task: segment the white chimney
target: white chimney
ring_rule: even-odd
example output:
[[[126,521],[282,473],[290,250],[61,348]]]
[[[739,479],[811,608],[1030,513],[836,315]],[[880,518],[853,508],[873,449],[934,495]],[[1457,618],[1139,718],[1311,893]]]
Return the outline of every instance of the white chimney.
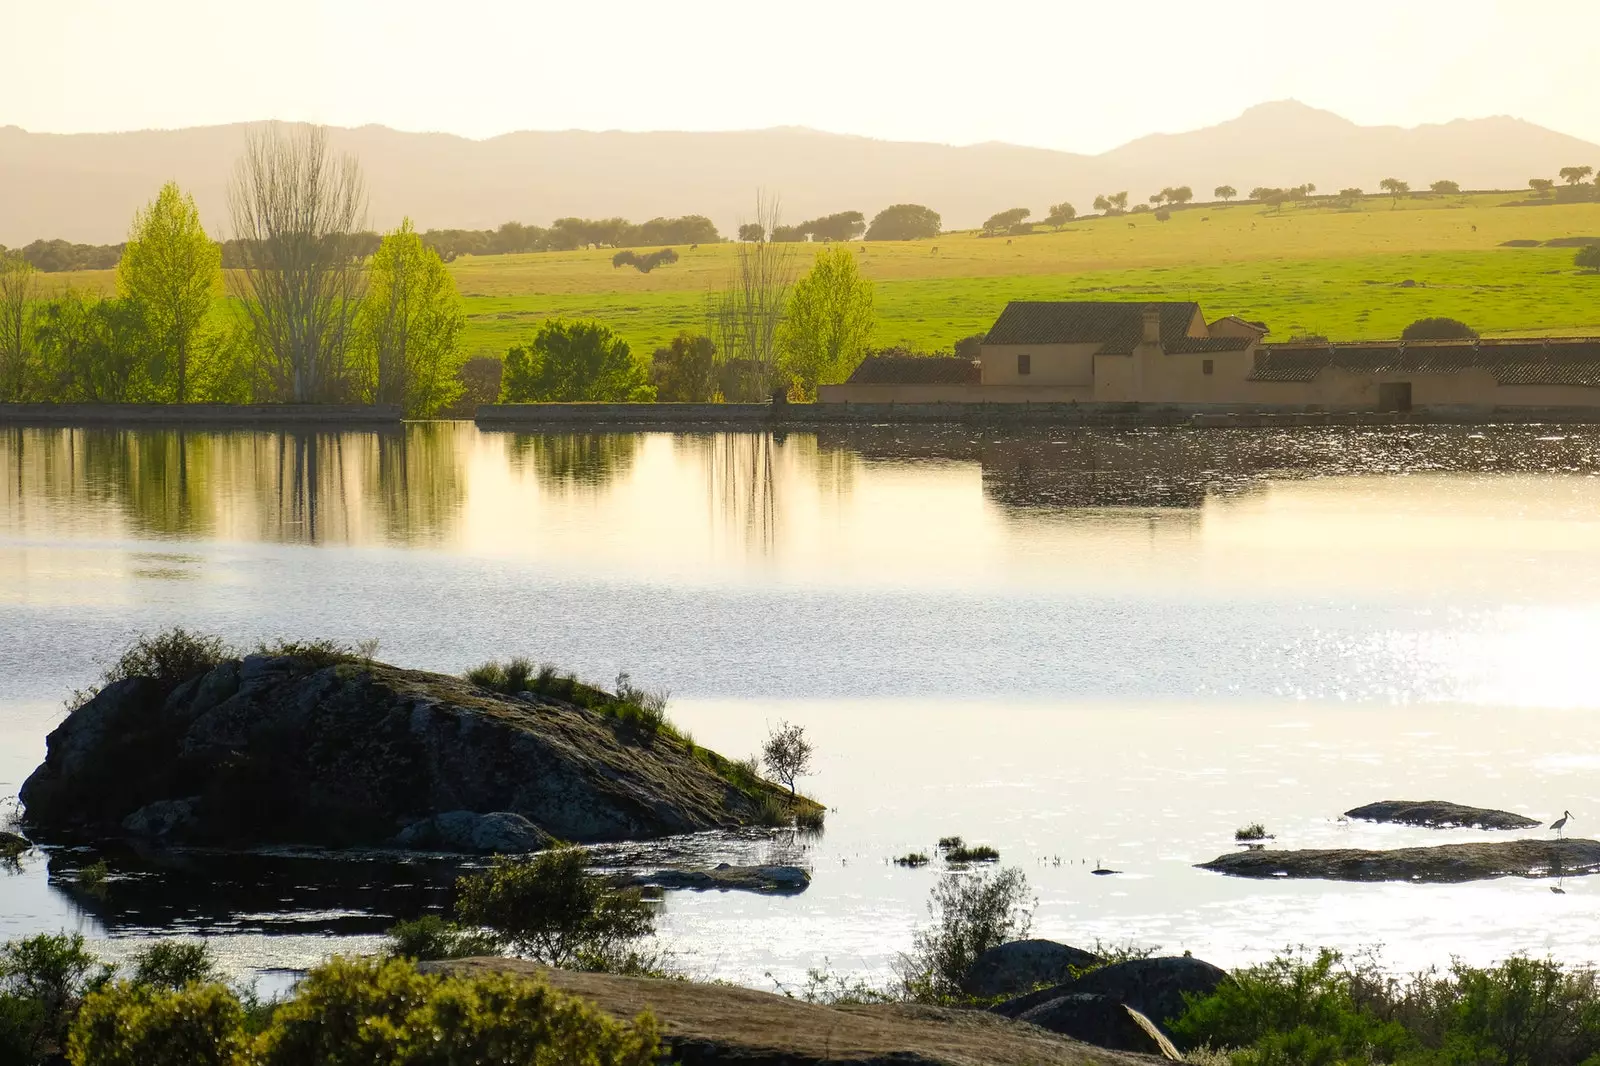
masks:
[[[1161,338],[1161,311],[1159,307],[1150,306],[1144,309],[1142,315],[1142,343],[1148,345],[1159,345]]]

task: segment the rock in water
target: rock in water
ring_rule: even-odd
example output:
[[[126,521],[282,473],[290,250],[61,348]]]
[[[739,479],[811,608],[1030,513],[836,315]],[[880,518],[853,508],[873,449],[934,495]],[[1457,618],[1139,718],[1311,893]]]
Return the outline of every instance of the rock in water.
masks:
[[[1402,881],[1425,883],[1459,883],[1510,876],[1533,878],[1583,876],[1600,872],[1600,842],[1579,838],[1484,841],[1389,850],[1323,849],[1246,851],[1221,856],[1198,867],[1229,875],[1256,878],[1277,877],[1361,882]]]
[[[1074,969],[1083,971],[1104,961],[1093,953],[1045,939],[1031,939],[1002,944],[987,950],[979,955],[968,972],[966,983],[968,992],[980,997],[1015,996],[1044,984],[1057,985],[1072,978]]]
[[[1430,828],[1453,828],[1464,827],[1499,830],[1538,828],[1543,824],[1525,816],[1505,811],[1472,807],[1441,800],[1414,801],[1404,800],[1385,800],[1361,806],[1344,813],[1349,818]]]
[[[1017,1019],[1102,1048],[1136,1052],[1181,1062],[1183,1058],[1175,1046],[1152,1022],[1137,1011],[1106,996],[1089,993],[1079,993],[1063,996],[1032,1008]]]
[[[662,869],[627,877],[620,883],[630,886],[698,890],[737,890],[776,894],[791,894],[803,891],[810,885],[810,874],[803,868],[791,865],[737,866],[723,863],[711,869]]]
[[[46,758],[20,790],[29,823],[44,832],[89,839],[136,836],[169,843],[244,848],[268,845],[390,846],[402,839],[410,846],[469,851],[522,851],[556,838],[577,842],[641,839],[756,823],[762,790],[787,798],[776,786],[736,788],[730,763],[663,730],[645,735],[635,724],[555,700],[501,697],[457,678],[361,662],[324,665],[296,656],[252,656],[219,665],[174,687],[141,677],[111,683],[49,734]]]

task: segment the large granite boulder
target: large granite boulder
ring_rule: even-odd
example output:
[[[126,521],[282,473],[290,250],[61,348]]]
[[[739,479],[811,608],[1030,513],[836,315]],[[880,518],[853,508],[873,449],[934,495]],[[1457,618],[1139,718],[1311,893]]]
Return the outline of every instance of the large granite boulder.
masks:
[[[1032,1010],[1068,995],[1097,995],[1131,1008],[1159,1025],[1164,1025],[1184,1013],[1186,995],[1203,996],[1211,994],[1227,977],[1225,970],[1188,955],[1131,960],[1106,965],[1053,988],[1045,989],[998,1004],[992,1010],[1007,1017],[1020,1018]]]
[[[1107,996],[1089,993],[1079,993],[1062,996],[1028,1010],[1017,1019],[1102,1048],[1136,1052],[1181,1062],[1182,1057],[1171,1041],[1147,1018],[1137,1011]]]
[[[1014,996],[1028,992],[1043,984],[1058,985],[1073,978],[1075,970],[1085,970],[1104,961],[1094,953],[1045,939],[1030,939],[998,945],[981,953],[968,971],[966,982],[968,992],[979,997]]]
[[[1495,830],[1536,829],[1543,824],[1527,816],[1496,809],[1478,808],[1440,800],[1385,800],[1364,805],[1345,812],[1347,818],[1430,828],[1456,828],[1465,827]]]
[[[577,842],[639,839],[758,823],[762,789],[786,797],[775,785],[737,787],[729,762],[664,730],[645,734],[634,723],[552,699],[498,696],[460,679],[364,662],[320,663],[301,656],[255,656],[225,662],[175,685],[140,676],[112,683],[70,714],[49,736],[46,757],[20,790],[27,822],[46,838],[140,838],[159,843],[245,848],[277,844],[410,847],[477,852],[530,850],[556,838]]]
[[[1199,868],[1238,877],[1315,879],[1361,882],[1398,881],[1421,883],[1460,883],[1505,877],[1554,878],[1585,876],[1600,873],[1600,841],[1570,837],[1563,839],[1488,840],[1439,845],[1376,850],[1346,848],[1281,850],[1269,849],[1234,852],[1200,864]]]

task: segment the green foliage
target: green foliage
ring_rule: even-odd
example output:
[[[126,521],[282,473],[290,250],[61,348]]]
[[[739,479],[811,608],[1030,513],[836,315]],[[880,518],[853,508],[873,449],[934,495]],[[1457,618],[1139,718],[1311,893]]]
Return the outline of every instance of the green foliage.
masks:
[[[677,252],[670,247],[641,255],[629,250],[620,251],[613,256],[612,265],[614,269],[625,265],[632,266],[641,273],[649,273],[657,267],[676,263],[680,258]]]
[[[478,930],[464,928],[437,915],[426,915],[416,920],[399,922],[386,932],[388,954],[418,961],[461,958],[500,954],[503,946],[498,936]]]
[[[490,870],[459,879],[457,913],[460,921],[495,931],[517,951],[552,966],[592,970],[626,969],[635,956],[629,945],[654,933],[655,911],[636,889],[619,889],[588,872],[589,856],[583,848],[563,845],[529,857],[498,857]]]
[[[398,229],[384,236],[368,267],[368,286],[356,320],[357,340],[353,352],[363,384],[361,392],[374,403],[400,404],[408,417],[427,418],[453,402],[464,388],[457,375],[464,354],[460,340],[467,321],[454,279],[436,251],[425,245],[407,217]]]
[[[1263,824],[1258,821],[1236,829],[1234,836],[1235,840],[1243,842],[1264,840],[1268,835]]]
[[[651,402],[656,396],[643,368],[633,359],[629,344],[599,322],[556,319],[545,322],[530,341],[510,349],[506,357],[501,399],[502,403],[549,402]]]
[[[619,673],[613,693],[580,682],[573,674],[560,672],[551,664],[543,664],[536,672],[530,660],[518,656],[505,663],[489,662],[468,670],[464,678],[480,688],[512,696],[526,692],[578,706],[603,715],[651,739],[664,730],[670,736],[678,735],[666,721],[666,710],[671,695],[664,691],[648,690],[633,684],[628,673]]]
[[[781,365],[795,383],[802,399],[814,399],[818,385],[844,381],[865,355],[874,327],[872,284],[861,275],[856,257],[847,247],[835,247],[818,252],[812,269],[795,284],[778,337]]]
[[[746,223],[739,225],[737,233],[737,240],[745,242],[761,242],[766,236],[764,227],[758,223]]]
[[[315,669],[351,663],[370,663],[371,656],[365,647],[341,641],[322,638],[306,640],[290,640],[280,639],[260,642],[253,650],[253,654],[279,658],[293,658],[302,660]],[[376,650],[375,642],[362,642],[370,645],[372,652]]]
[[[997,861],[1000,857],[998,851],[989,845],[971,845],[958,844],[945,850],[945,858],[947,862],[954,864],[967,864]]]
[[[915,868],[927,865],[930,861],[929,857],[924,853],[918,852],[913,852],[906,855],[898,857],[893,860],[896,865]]]
[[[808,236],[815,241],[832,242],[841,242],[853,240],[861,236],[867,227],[863,213],[858,211],[847,211],[832,214],[804,222],[794,228],[800,236]]]
[[[643,1014],[630,1025],[614,1021],[594,1007],[544,984],[503,975],[463,977],[419,974],[411,964],[399,960],[359,961],[337,959],[309,973],[258,1043],[258,1066],[459,1066],[482,1063],[515,1063],[521,1066],[654,1066],[660,1049],[657,1026],[649,1014]]]
[[[247,1040],[244,1030],[244,1012],[237,997],[222,984],[191,984],[175,989],[137,983],[117,982],[89,995],[75,1019],[68,1044],[68,1061],[79,1066],[244,1066]]]
[[[1286,1066],[1303,1063],[1395,1063],[1407,1066],[1579,1066],[1600,1059],[1600,993],[1593,970],[1567,970],[1554,961],[1515,956],[1492,968],[1474,968],[1458,962],[1445,974],[1430,970],[1403,981],[1388,974],[1370,957],[1351,962],[1326,948],[1314,956],[1288,952],[1266,963],[1235,972],[1213,995],[1192,1000],[1186,1013],[1172,1024],[1173,1034],[1183,1042],[1236,1049],[1232,1060],[1241,1066]]]
[[[1461,191],[1458,183],[1451,180],[1439,180],[1430,184],[1430,191],[1437,195],[1458,195]]]
[[[34,328],[38,365],[38,399],[59,402],[93,402],[118,403],[152,399],[158,392],[157,382],[166,377],[166,356],[152,344],[147,307],[137,298],[100,299],[70,289],[36,307]]]
[[[814,750],[806,735],[804,726],[781,721],[769,733],[762,750],[762,759],[768,771],[778,780],[789,788],[791,797],[796,796],[796,782],[798,778],[810,772]]]
[[[1230,185],[1221,185],[1214,188],[1214,195],[1217,199],[1225,202],[1237,197],[1238,193],[1237,189]]]
[[[883,209],[873,219],[865,234],[865,240],[899,241],[938,237],[942,230],[942,219],[938,213],[922,205],[912,204],[896,204]]]
[[[1050,206],[1048,214],[1044,221],[1047,224],[1057,228],[1074,219],[1077,213],[1075,208],[1070,202],[1062,202]]]
[[[1600,244],[1590,244],[1579,249],[1574,258],[1574,264],[1581,269],[1600,272]]]
[[[1469,326],[1458,320],[1446,317],[1432,317],[1415,320],[1401,332],[1401,339],[1409,341],[1420,340],[1473,340],[1478,338],[1478,333]]]
[[[937,843],[938,848],[944,850],[962,847],[964,842],[962,837],[958,835],[940,837]]]
[[[899,971],[906,998],[920,1002],[943,1003],[959,1002],[966,997],[966,978],[975,959],[987,949],[1028,936],[1036,900],[1031,899],[1027,879],[1019,869],[1009,868],[987,873],[952,871],[945,873],[933,890],[928,907],[934,924],[915,933],[912,951],[899,959]]]
[[[1559,169],[1559,177],[1570,185],[1577,185],[1594,172],[1591,166],[1570,166]]]
[[[988,218],[982,226],[982,233],[987,236],[991,236],[1009,231],[1031,215],[1031,210],[1024,207],[1017,207],[996,213]]]
[[[235,656],[235,652],[219,637],[190,632],[181,626],[153,634],[141,634],[104,673],[101,679],[101,687],[130,678],[151,678],[168,688],[173,688],[189,678],[209,670],[218,664]]]
[[[220,247],[205,234],[194,200],[169,181],[148,206],[136,214],[128,242],[116,269],[119,294],[138,303],[152,348],[157,354],[152,380],[161,386],[163,399],[183,404],[193,399],[192,366],[212,303],[222,286]]]
[[[135,954],[131,961],[133,969],[132,980],[134,984],[169,990],[180,990],[190,985],[218,982],[222,976],[209,946],[203,942],[189,942],[161,940]]]
[[[43,934],[20,940],[8,941],[0,950],[0,1062],[26,1064],[43,1061],[46,1056],[65,1049],[69,1026],[85,995],[108,982],[110,972],[86,950],[82,934]]]
[[[667,347],[656,349],[653,355],[650,376],[659,402],[712,402],[716,397],[718,389],[715,345],[711,338],[682,330]]]

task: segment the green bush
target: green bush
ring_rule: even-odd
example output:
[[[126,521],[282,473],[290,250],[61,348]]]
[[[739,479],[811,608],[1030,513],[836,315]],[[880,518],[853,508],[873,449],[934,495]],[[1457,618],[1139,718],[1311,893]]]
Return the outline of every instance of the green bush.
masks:
[[[461,878],[458,884],[457,918],[465,923],[491,930],[509,942],[517,951],[552,966],[593,970],[639,970],[640,962],[629,946],[655,932],[655,910],[636,889],[619,889],[589,872],[589,855],[581,848],[564,844],[529,857],[497,857],[491,870]]]
[[[349,663],[369,662],[371,657],[355,645],[329,639],[299,640],[280,640],[261,642],[254,650],[255,654],[279,658],[294,658],[303,660],[317,669]]]
[[[75,1066],[230,1066],[241,1062],[248,1041],[244,1029],[244,1012],[237,997],[221,984],[192,984],[176,990],[119,981],[89,995],[74,1021],[68,1045],[68,1060]]]
[[[977,845],[969,846],[961,844],[946,849],[945,858],[947,862],[955,864],[965,864],[997,861],[1000,856],[997,850],[987,845]]]
[[[499,938],[492,934],[464,928],[437,915],[427,915],[414,921],[400,922],[387,931],[387,951],[393,956],[420,961],[459,958],[500,954],[503,946]]]
[[[1241,842],[1247,842],[1265,840],[1268,835],[1263,823],[1257,822],[1236,829],[1234,836],[1235,840]]]
[[[30,1063],[44,1061],[45,1057],[64,1049],[69,1026],[84,996],[109,981],[110,971],[86,950],[82,934],[45,934],[8,942],[0,950],[0,1062]]]
[[[153,678],[167,687],[174,687],[191,677],[209,670],[234,655],[233,651],[221,638],[190,632],[180,626],[159,633],[140,635],[102,676],[101,686],[134,677]]]
[[[660,731],[681,739],[681,735],[666,721],[669,693],[636,687],[627,673],[618,674],[614,693],[581,682],[572,673],[561,673],[549,664],[541,665],[536,673],[529,659],[518,657],[503,664],[491,661],[468,670],[464,676],[466,680],[484,690],[515,696],[525,692],[577,706],[606,716],[636,736],[652,740]]]
[[[1026,937],[1031,926],[1032,910],[1037,901],[1030,899],[1027,879],[1019,869],[1010,868],[987,874],[959,871],[948,871],[934,887],[928,906],[934,925],[915,934],[912,951],[898,961],[905,998],[919,1002],[948,1003],[966,1000],[966,977],[977,957],[990,948]]]
[[[135,954],[131,960],[133,968],[132,982],[138,985],[169,990],[180,990],[194,984],[212,983],[220,980],[221,974],[209,946],[204,943],[161,940]]]
[[[653,402],[657,396],[644,367],[634,358],[627,342],[601,322],[554,319],[544,322],[531,339],[508,350],[503,370],[500,403],[554,402]]]

